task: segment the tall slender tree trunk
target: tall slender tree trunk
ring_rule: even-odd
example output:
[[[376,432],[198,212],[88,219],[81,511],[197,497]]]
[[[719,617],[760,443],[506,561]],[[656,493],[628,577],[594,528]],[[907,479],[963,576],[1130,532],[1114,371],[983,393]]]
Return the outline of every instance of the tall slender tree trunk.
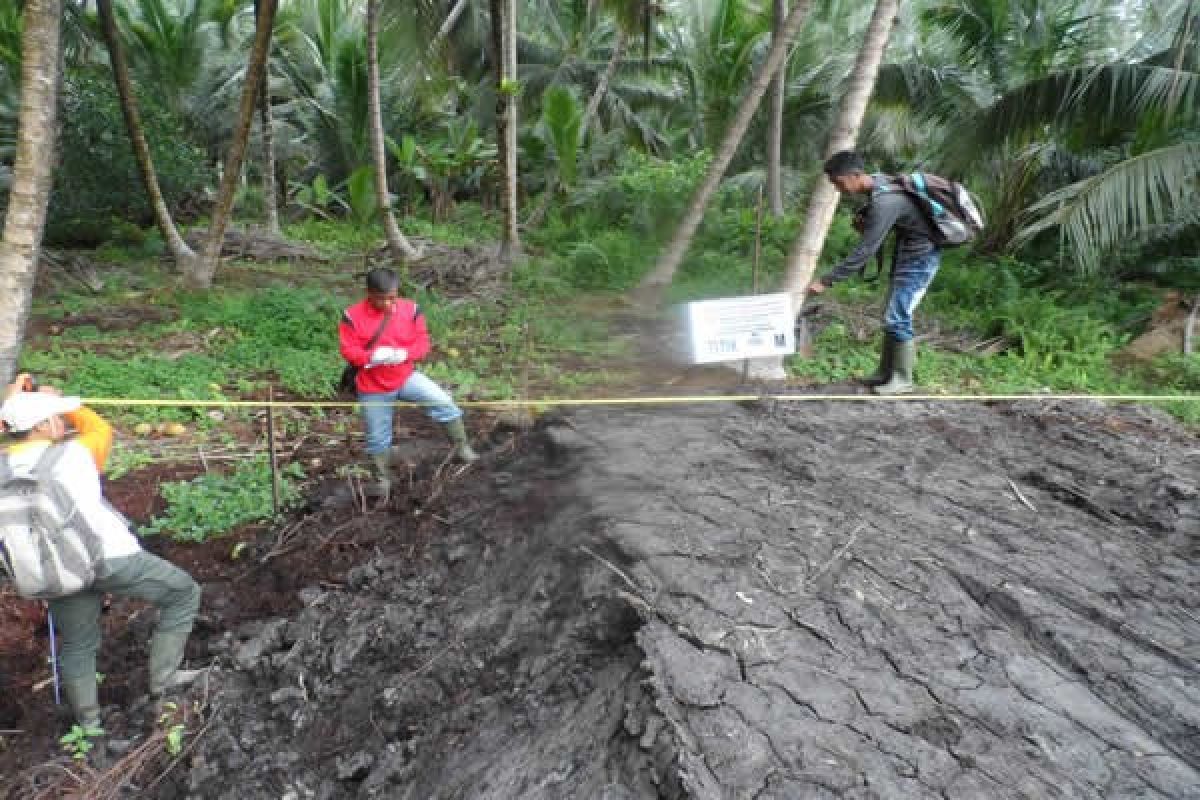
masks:
[[[264,69],[261,85],[259,107],[263,155],[262,174],[262,188],[264,200],[265,223],[267,231],[276,236],[282,236],[282,231],[279,213],[279,200],[273,137],[273,116],[271,106],[268,71]]]
[[[605,71],[601,76],[585,110],[581,124],[580,137],[581,144],[586,141],[589,128],[598,113],[599,107],[607,93],[618,66],[624,57],[628,42],[628,36],[625,30],[618,25],[611,55]]]
[[[198,257],[183,239],[174,223],[169,209],[161,192],[151,154],[144,133],[137,104],[112,6],[112,0],[97,0],[97,10],[119,98],[121,109],[137,165],[156,223],[169,253],[180,271],[185,271]]]
[[[783,123],[786,94],[787,72],[787,61],[786,57],[776,75],[771,88],[770,115],[767,138],[767,164],[766,183],[769,208],[772,215],[779,218],[784,212],[782,182],[782,155]],[[779,37],[787,12],[787,0],[773,0],[774,23],[773,28],[773,39]]]
[[[21,93],[13,177],[0,245],[0,370],[6,383],[14,376],[30,309],[53,174],[56,145],[56,127],[60,66],[62,0],[26,0],[23,11]]]
[[[387,178],[387,165],[380,95],[380,83],[378,53],[378,33],[380,6],[379,0],[367,0],[367,66],[370,146],[374,170],[374,181],[377,201],[391,257],[397,260],[406,261],[418,259],[421,254],[401,233],[393,212]]]
[[[204,250],[195,267],[187,275],[188,282],[200,288],[210,288],[218,268],[226,229],[230,220],[235,192],[241,173],[251,126],[261,90],[261,84],[269,52],[273,26],[278,0],[261,0],[256,23],[256,32],[245,75],[245,82],[216,200]]]
[[[268,49],[268,63],[263,70],[259,97],[260,125],[263,152],[262,181],[266,229],[273,235],[282,237],[282,232],[279,214],[279,197],[276,176],[276,167],[273,136],[273,117],[271,101],[269,70],[270,49]],[[260,11],[260,1],[256,0],[255,7],[256,22]]]
[[[672,239],[656,265],[638,287],[646,301],[655,302],[660,298],[662,290],[671,282],[689,247],[702,221],[707,206],[735,155],[768,86],[783,64],[790,43],[802,27],[813,0],[799,0],[782,24],[778,37],[774,37],[768,55],[757,71],[717,151],[705,177],[693,195],[691,202]]]
[[[510,260],[519,253],[521,247],[518,226],[518,169],[517,146],[519,96],[516,44],[517,35],[516,14],[516,0],[492,0],[493,28],[499,27],[498,35],[494,30],[493,39],[497,54],[498,86],[497,132],[502,173],[502,203],[504,218],[501,246],[499,256],[502,261]]]
[[[468,5],[468,0],[459,0],[448,14],[430,44],[430,50],[434,50],[452,33],[458,22]]]
[[[876,4],[854,67],[826,148],[827,157],[838,151],[852,149],[855,145],[898,12],[899,0],[877,0]],[[793,307],[799,315],[807,287],[812,278],[839,199],[837,191],[822,172],[814,181],[804,225],[787,258],[784,290],[793,294]]]

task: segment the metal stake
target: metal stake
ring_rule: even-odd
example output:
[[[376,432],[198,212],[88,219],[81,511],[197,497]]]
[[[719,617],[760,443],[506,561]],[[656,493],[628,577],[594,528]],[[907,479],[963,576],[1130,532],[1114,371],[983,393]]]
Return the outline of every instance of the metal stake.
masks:
[[[47,611],[47,617],[51,652],[52,670],[56,705],[61,705],[61,695],[59,671],[58,667],[56,637],[53,616],[51,612]]]
[[[279,481],[276,458],[275,431],[273,409],[274,405],[273,396],[273,387],[268,384],[267,426],[269,458],[269,464],[271,479],[272,501],[273,515],[278,516],[280,510],[279,493]]]

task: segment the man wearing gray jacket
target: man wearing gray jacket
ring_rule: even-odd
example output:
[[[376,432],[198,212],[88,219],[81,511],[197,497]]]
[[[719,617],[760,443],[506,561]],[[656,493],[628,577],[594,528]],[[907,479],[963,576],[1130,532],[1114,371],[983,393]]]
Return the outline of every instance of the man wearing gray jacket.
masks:
[[[879,369],[863,380],[876,394],[887,395],[905,394],[913,391],[912,375],[915,358],[913,314],[935,276],[940,263],[940,255],[931,225],[914,199],[891,185],[886,176],[866,174],[862,157],[852,151],[842,151],[833,155],[824,165],[824,171],[839,192],[869,196],[869,203],[862,218],[861,240],[857,248],[826,275],[809,286],[809,293],[820,294],[831,285],[860,271],[881,246],[889,232],[894,229],[897,234],[896,250],[883,322],[884,336]]]

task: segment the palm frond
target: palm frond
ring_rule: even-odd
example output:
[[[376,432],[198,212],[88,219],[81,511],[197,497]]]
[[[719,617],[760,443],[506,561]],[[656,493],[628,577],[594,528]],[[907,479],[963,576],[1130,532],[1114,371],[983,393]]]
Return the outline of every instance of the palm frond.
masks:
[[[1200,194],[1200,142],[1186,142],[1155,150],[1123,161],[1103,172],[1055,191],[1028,209],[1028,217],[1036,219],[1017,233],[1016,242],[1026,242],[1045,231],[1058,227],[1064,243],[1078,265],[1085,271],[1094,269],[1101,254],[1152,227],[1174,221],[1180,214],[1189,214]]]
[[[1185,114],[1194,111],[1200,103],[1200,73],[1146,64],[1117,63],[1095,68],[1082,68],[1066,70],[1026,84],[1006,93],[993,103],[972,127],[967,147],[974,150],[991,148],[1011,139],[1021,140],[1050,127],[1062,129],[1082,123],[1097,130],[1113,125],[1132,127],[1140,116],[1147,113]]]
[[[947,120],[979,109],[985,105],[984,91],[971,73],[956,66],[935,66],[912,61],[882,65],[880,69],[872,96],[872,105],[903,106],[925,115]]]

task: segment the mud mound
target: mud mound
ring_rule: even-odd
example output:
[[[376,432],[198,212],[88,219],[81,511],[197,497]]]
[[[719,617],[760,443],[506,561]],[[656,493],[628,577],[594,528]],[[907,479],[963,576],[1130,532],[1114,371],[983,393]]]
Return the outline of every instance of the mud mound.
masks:
[[[386,556],[354,571],[343,590],[307,592],[302,614],[239,632],[214,646],[235,666],[222,677],[222,708],[180,793],[201,797],[429,798],[1200,797],[1200,451],[1195,440],[1152,411],[1098,406],[786,404],[663,412],[588,410],[543,429],[544,450],[525,453],[486,477],[494,503],[446,520],[445,535],[417,564]]]
[[[484,469],[448,488],[436,507],[362,519],[381,528],[374,553],[339,582],[300,591],[304,608],[293,616],[249,623],[202,643],[222,661],[207,695],[211,717],[185,758],[152,796],[249,800],[288,798],[608,798],[1200,798],[1200,443],[1154,411],[1089,404],[804,403],[655,410],[588,409],[543,423],[524,447],[491,453]]]

